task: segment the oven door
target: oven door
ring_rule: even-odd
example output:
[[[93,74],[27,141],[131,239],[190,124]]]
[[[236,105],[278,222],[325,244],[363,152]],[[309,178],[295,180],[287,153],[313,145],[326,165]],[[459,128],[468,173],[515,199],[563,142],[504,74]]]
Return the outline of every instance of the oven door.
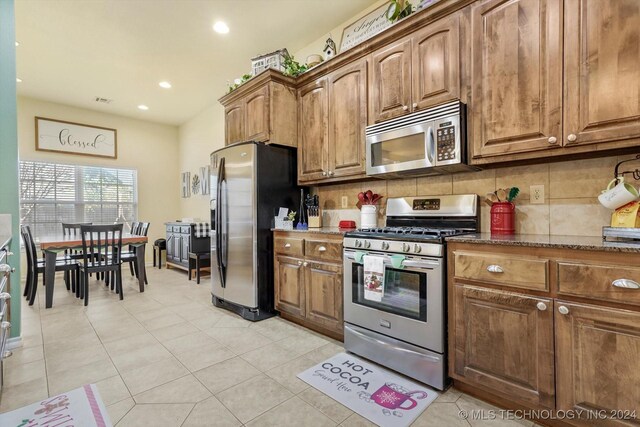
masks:
[[[397,129],[390,130],[367,136],[366,141],[366,174],[371,176],[389,174],[398,174],[404,172],[421,170],[435,166],[435,142],[433,128],[433,122],[424,122],[418,124]]]
[[[365,253],[385,258],[384,295],[380,302],[365,299],[364,284],[364,264],[356,262],[356,251],[344,250],[344,318],[346,322],[440,353],[444,353],[444,282],[443,259],[406,256],[401,268],[393,268],[389,254],[370,252]]]

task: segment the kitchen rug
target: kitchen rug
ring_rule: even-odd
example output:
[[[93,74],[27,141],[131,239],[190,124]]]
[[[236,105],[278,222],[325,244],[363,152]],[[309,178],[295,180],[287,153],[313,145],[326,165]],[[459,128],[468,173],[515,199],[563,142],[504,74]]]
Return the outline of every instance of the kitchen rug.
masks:
[[[41,401],[0,415],[0,426],[7,427],[41,427],[66,426],[89,427],[108,427],[112,426],[105,407],[94,384],[89,384],[62,394],[41,400]]]
[[[362,416],[382,427],[402,427],[409,426],[438,396],[437,392],[423,385],[406,379],[386,369],[346,353],[339,353],[333,357],[308,369],[296,376],[300,379]]]

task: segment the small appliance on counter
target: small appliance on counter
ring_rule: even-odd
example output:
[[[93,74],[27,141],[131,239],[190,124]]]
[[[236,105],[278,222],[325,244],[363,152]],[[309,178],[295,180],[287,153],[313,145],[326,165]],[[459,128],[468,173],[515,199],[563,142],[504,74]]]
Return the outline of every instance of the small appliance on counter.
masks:
[[[640,248],[640,228],[605,227],[603,227],[603,240],[605,246],[620,247]]]
[[[445,237],[479,231],[479,216],[478,195],[472,194],[426,197],[391,198],[387,200],[386,227],[362,229],[346,233],[344,240],[344,349],[442,390],[447,386],[446,311],[446,257]]]
[[[275,209],[284,206],[296,206],[296,200],[298,196],[296,150],[292,148],[255,142],[244,142],[230,145],[211,153],[211,224],[212,301],[214,305],[236,312],[246,319],[254,321],[274,316],[273,264],[271,226]]]

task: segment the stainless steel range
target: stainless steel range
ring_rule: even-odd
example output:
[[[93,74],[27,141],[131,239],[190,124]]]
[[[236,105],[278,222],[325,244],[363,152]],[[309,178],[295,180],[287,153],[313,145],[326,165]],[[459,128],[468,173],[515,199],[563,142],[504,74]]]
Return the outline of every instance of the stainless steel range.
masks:
[[[344,240],[344,293],[345,349],[425,383],[442,390],[446,385],[446,286],[445,237],[479,231],[479,211],[477,195],[466,195],[427,197],[392,198],[387,201],[386,227],[359,230],[347,233]],[[364,265],[366,257],[375,257],[384,264],[383,295],[372,299],[365,290]]]

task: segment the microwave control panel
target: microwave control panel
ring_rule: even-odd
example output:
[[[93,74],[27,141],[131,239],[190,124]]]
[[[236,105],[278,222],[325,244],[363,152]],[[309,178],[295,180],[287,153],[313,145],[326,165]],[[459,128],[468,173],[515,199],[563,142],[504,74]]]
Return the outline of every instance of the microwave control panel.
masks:
[[[437,129],[436,134],[437,160],[442,161],[452,160],[456,158],[456,141],[455,126],[453,122],[449,121],[447,122],[440,123]]]

